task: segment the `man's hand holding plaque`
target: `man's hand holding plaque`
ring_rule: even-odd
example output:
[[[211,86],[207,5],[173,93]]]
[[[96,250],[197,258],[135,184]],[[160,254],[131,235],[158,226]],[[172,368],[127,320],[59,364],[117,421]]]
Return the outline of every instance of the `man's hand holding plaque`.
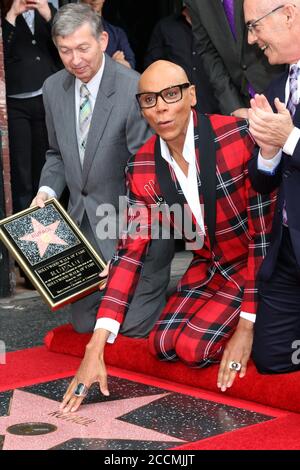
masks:
[[[45,202],[50,199],[50,197],[48,193],[41,191],[39,192],[38,192],[36,196],[33,200],[30,206],[31,207],[33,207],[37,206],[41,208],[42,208],[45,206]]]

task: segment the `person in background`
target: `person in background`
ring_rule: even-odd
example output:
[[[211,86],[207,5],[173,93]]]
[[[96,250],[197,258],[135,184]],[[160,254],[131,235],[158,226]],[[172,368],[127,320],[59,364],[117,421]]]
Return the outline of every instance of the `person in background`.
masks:
[[[45,161],[45,154],[48,147],[48,140],[42,94],[42,87],[45,79],[63,67],[51,38],[51,28],[52,20],[56,10],[47,0],[1,0],[1,8],[2,28],[6,90],[7,97],[8,129],[13,209],[15,213],[27,208],[37,191],[41,170]],[[30,289],[34,288],[29,280],[20,268],[20,275],[24,278],[26,287]]]
[[[259,46],[264,53],[270,64],[288,64],[288,70],[271,83],[266,96],[257,94],[252,100],[249,115],[250,130],[259,147],[249,164],[249,175],[254,187],[262,193],[278,190],[278,202],[274,217],[271,244],[259,273],[259,299],[253,346],[253,358],[260,373],[282,373],[300,370],[299,352],[300,326],[300,207],[299,203],[300,189],[300,107],[299,103],[300,77],[300,0],[283,3],[278,0],[244,0],[244,10],[249,44]]]
[[[214,96],[214,90],[204,69],[202,59],[196,50],[194,37],[192,30],[192,22],[188,7],[184,4],[181,12],[161,19],[155,26],[150,39],[144,61],[145,69],[152,63],[158,60],[167,60],[175,63],[181,66],[187,74],[190,83],[194,84],[196,88],[197,100],[197,109],[203,113],[219,113],[219,107],[217,101]]]
[[[14,213],[20,211],[28,207],[37,191],[41,170],[45,161],[45,155],[48,148],[48,141],[42,92],[43,83],[50,76],[63,67],[51,37],[51,30],[52,20],[56,10],[47,0],[4,0],[1,4],[4,58],[6,85],[11,175],[13,206]]]
[[[102,16],[102,11],[105,0],[79,0],[83,3],[89,4],[93,9],[96,13],[97,12],[102,18],[103,29],[107,32],[109,37],[106,52],[108,55],[118,62],[128,67],[135,68],[135,56],[132,50],[125,32],[122,28],[113,25],[104,19]]]
[[[247,118],[251,97],[256,92],[260,93],[266,90],[267,86],[274,77],[284,70],[284,65],[270,65],[264,56],[263,51],[258,48],[251,47],[247,42],[247,33],[244,22],[243,7],[243,0],[186,0],[192,18],[193,28],[196,44],[196,50],[202,59],[206,71],[211,83],[222,114],[232,114],[238,117]]]

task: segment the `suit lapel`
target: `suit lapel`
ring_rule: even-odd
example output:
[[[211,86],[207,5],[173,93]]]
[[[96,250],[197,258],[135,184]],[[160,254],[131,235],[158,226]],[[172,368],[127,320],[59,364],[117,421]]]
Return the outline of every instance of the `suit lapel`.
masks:
[[[244,16],[243,5],[243,0],[235,0],[234,5],[235,3],[235,16],[236,38],[236,44],[238,56],[240,59],[242,56],[245,36],[246,32]]]
[[[274,102],[275,97],[279,98],[281,102],[285,103],[285,96],[286,82],[288,78],[288,70],[287,72],[282,74],[276,82],[274,87],[271,91],[271,101],[270,103],[274,110],[275,109]]]
[[[111,59],[107,55],[105,58],[105,65],[103,75],[95,104],[86,147],[83,168],[83,187],[87,180],[90,169],[98,148],[100,139],[101,139],[105,130],[111,112],[114,104],[111,99],[111,97],[115,92],[115,73]]]
[[[280,101],[284,103],[286,98],[285,93],[286,87],[286,83],[288,79],[289,75],[289,71],[287,69],[287,72],[281,75],[280,79],[276,82],[276,86],[274,88],[272,98],[273,102],[271,102],[273,109],[275,108],[274,104],[274,100],[276,96],[277,97],[281,100]],[[299,103],[296,108],[295,114],[293,118],[293,121],[298,127],[300,123],[300,103]],[[288,96],[287,99],[288,101]]]
[[[271,89],[271,91],[268,97],[270,104],[275,112],[277,112],[274,104],[274,100],[277,96],[278,97],[280,101],[284,103],[286,99],[285,92],[287,79],[288,81],[289,72],[287,71],[287,72],[282,74],[276,82]],[[300,123],[300,102],[296,108],[295,114],[293,118],[293,122],[298,126]],[[287,99],[288,101],[288,96]]]
[[[155,144],[155,163],[156,173],[160,188],[162,193],[165,198],[168,205],[171,206],[179,203],[183,209],[185,204],[188,204],[183,194],[178,192],[176,188],[175,183],[172,179],[169,165],[166,160],[162,157],[161,152],[160,140],[157,136]]]
[[[70,74],[68,74],[64,82],[63,87],[65,91],[63,97],[62,110],[64,117],[63,122],[66,122],[66,127],[65,134],[68,146],[70,149],[70,154],[74,156],[74,164],[80,174],[82,173],[79,154],[77,133],[76,132],[76,122],[75,99],[75,77]]]
[[[209,236],[211,247],[214,247],[216,224],[216,149],[214,141],[214,136],[211,124],[208,117],[204,115],[198,115],[198,139],[196,138],[196,143],[198,140],[198,146],[199,152],[196,151],[196,156],[198,153],[201,182],[201,189],[204,205],[204,214]]]
[[[155,143],[155,168],[161,194],[165,197],[165,200],[169,208],[173,207],[173,211],[177,204],[181,206],[181,217],[179,220],[176,210],[173,218],[170,212],[169,216],[175,230],[176,230],[181,234],[183,229],[185,239],[191,242],[195,241],[194,239],[196,231],[196,222],[195,218],[190,210],[183,192],[178,191],[175,185],[175,181],[172,179],[170,167],[166,160],[162,157],[161,152],[160,140],[158,136]],[[151,197],[159,207],[164,201],[163,197],[158,198],[159,191],[152,187],[152,193]],[[184,217],[188,217],[191,223],[189,225]],[[191,226],[191,233],[187,233]]]
[[[299,127],[300,121],[300,104],[297,105],[297,106],[293,120],[293,121],[297,127]]]
[[[37,37],[39,36],[39,32],[41,24],[40,21],[39,15],[37,11],[35,11],[34,20],[34,35],[37,35]]]
[[[18,26],[22,31],[23,29],[22,33],[20,30],[20,35],[21,35],[25,34],[30,36],[32,39],[33,37],[32,33],[25,19],[21,13],[17,18]],[[34,23],[36,28],[36,13]]]

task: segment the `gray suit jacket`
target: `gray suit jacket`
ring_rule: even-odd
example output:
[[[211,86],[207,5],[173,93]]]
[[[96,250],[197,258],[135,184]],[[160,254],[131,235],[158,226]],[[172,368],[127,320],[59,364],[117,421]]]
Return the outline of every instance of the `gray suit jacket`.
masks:
[[[243,0],[235,0],[235,11],[236,41],[233,36],[221,0],[187,0],[186,3],[191,12],[193,27],[196,43],[196,50],[201,55],[205,69],[213,86],[222,113],[227,114],[241,107],[248,107],[249,103],[248,84],[252,85],[256,92],[260,93],[265,92],[270,82],[276,75],[284,70],[284,66],[270,66],[262,51],[258,47],[249,45],[247,41],[247,32],[245,26],[243,8]]]
[[[139,76],[136,72],[118,64],[106,55],[104,72],[95,105],[89,132],[84,161],[83,169],[80,163],[76,131],[75,94],[75,78],[65,70],[60,71],[45,81],[43,92],[50,148],[46,156],[46,162],[41,175],[40,186],[48,186],[52,188],[59,198],[66,185],[70,190],[69,213],[80,227],[84,213],[86,213],[95,236],[97,226],[103,217],[108,215],[112,223],[116,223],[115,210],[118,216],[119,196],[126,195],[125,180],[125,171],[126,163],[130,155],[134,154],[151,134],[147,124],[141,116],[135,97]],[[95,237],[102,253],[106,260],[110,259],[113,253],[118,234],[116,225],[116,234],[105,240]],[[104,204],[102,210],[106,209],[108,213],[100,215],[99,206]]]

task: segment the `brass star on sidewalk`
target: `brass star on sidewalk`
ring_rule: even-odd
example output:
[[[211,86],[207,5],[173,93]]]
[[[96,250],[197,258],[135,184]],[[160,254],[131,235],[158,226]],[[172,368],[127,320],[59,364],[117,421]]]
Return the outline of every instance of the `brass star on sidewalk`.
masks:
[[[89,438],[139,440],[147,441],[170,442],[173,446],[175,440],[179,444],[185,442],[165,434],[120,420],[123,415],[144,406],[168,395],[168,393],[127,399],[115,400],[86,405],[82,406],[77,413],[63,413],[59,411],[59,402],[20,390],[15,390],[11,402],[9,416],[0,417],[0,435],[4,435],[4,441],[3,450],[44,450],[49,449],[73,438]],[[25,430],[36,429],[40,430],[40,435],[31,435],[25,432],[21,436],[11,433],[15,424]],[[43,428],[48,429],[52,432],[43,433]]]

